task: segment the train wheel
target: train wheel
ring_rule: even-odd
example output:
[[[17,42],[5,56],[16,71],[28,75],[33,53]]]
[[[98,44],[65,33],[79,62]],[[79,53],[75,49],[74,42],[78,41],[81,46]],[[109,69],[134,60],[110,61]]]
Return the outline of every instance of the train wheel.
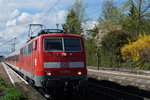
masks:
[[[47,99],[52,100],[56,99],[55,98],[55,93],[56,95],[55,91],[56,93],[55,89],[46,89],[44,95]]]

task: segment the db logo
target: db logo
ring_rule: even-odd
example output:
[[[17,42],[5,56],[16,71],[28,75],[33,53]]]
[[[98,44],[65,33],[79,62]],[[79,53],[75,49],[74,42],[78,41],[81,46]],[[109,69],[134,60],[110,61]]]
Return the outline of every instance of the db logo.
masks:
[[[69,62],[61,62],[60,65],[61,68],[69,68]]]

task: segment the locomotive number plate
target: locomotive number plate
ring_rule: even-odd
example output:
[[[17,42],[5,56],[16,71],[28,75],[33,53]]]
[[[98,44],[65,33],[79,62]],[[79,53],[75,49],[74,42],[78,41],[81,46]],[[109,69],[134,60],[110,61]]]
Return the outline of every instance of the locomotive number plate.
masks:
[[[61,68],[69,68],[69,62],[61,62],[60,65]]]

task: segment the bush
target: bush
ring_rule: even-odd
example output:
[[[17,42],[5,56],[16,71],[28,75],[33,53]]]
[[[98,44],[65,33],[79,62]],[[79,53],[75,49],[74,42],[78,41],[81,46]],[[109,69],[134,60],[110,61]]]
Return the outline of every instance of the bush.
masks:
[[[143,69],[150,70],[150,47],[149,49],[142,51],[142,54],[140,58],[140,62],[142,67],[141,68]]]
[[[121,65],[122,61],[122,59],[120,49],[122,46],[128,43],[127,37],[130,37],[130,35],[125,33],[126,32],[120,31],[116,30],[118,31],[113,31],[104,36],[102,39],[100,51],[101,59],[101,64],[102,66],[111,67],[119,67]]]
[[[137,65],[138,67],[139,65],[139,61],[134,61],[131,59],[128,60],[124,63],[123,63],[121,67],[126,68],[134,68],[138,69]]]
[[[145,34],[142,36],[140,33],[138,40],[135,42],[131,42],[128,38],[129,43],[130,44],[126,45],[123,47],[121,49],[122,58],[127,62],[129,59],[134,60],[132,61],[137,62],[139,63],[138,66],[133,67],[136,68],[143,69],[147,68],[145,69],[150,69],[150,64],[148,67],[148,65],[150,61],[150,36]]]

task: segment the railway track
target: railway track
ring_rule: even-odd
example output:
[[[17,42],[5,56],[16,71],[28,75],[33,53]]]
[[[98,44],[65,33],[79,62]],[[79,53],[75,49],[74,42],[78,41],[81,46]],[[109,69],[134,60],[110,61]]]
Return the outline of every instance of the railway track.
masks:
[[[130,90],[126,91],[128,90],[123,90],[122,88],[118,88],[118,87],[112,84],[112,86],[107,85],[107,83],[103,84],[100,83],[99,85],[97,82],[92,82],[90,79],[89,84],[89,91],[96,93],[98,95],[103,95],[103,96],[108,98],[104,100],[150,100],[150,98],[147,98],[142,95],[134,93],[130,93],[132,92]]]
[[[114,100],[143,100],[143,97],[136,95],[128,93],[118,90],[106,87],[92,83],[89,83],[89,84],[91,87],[89,89],[94,92],[100,94],[107,96],[113,99]]]

